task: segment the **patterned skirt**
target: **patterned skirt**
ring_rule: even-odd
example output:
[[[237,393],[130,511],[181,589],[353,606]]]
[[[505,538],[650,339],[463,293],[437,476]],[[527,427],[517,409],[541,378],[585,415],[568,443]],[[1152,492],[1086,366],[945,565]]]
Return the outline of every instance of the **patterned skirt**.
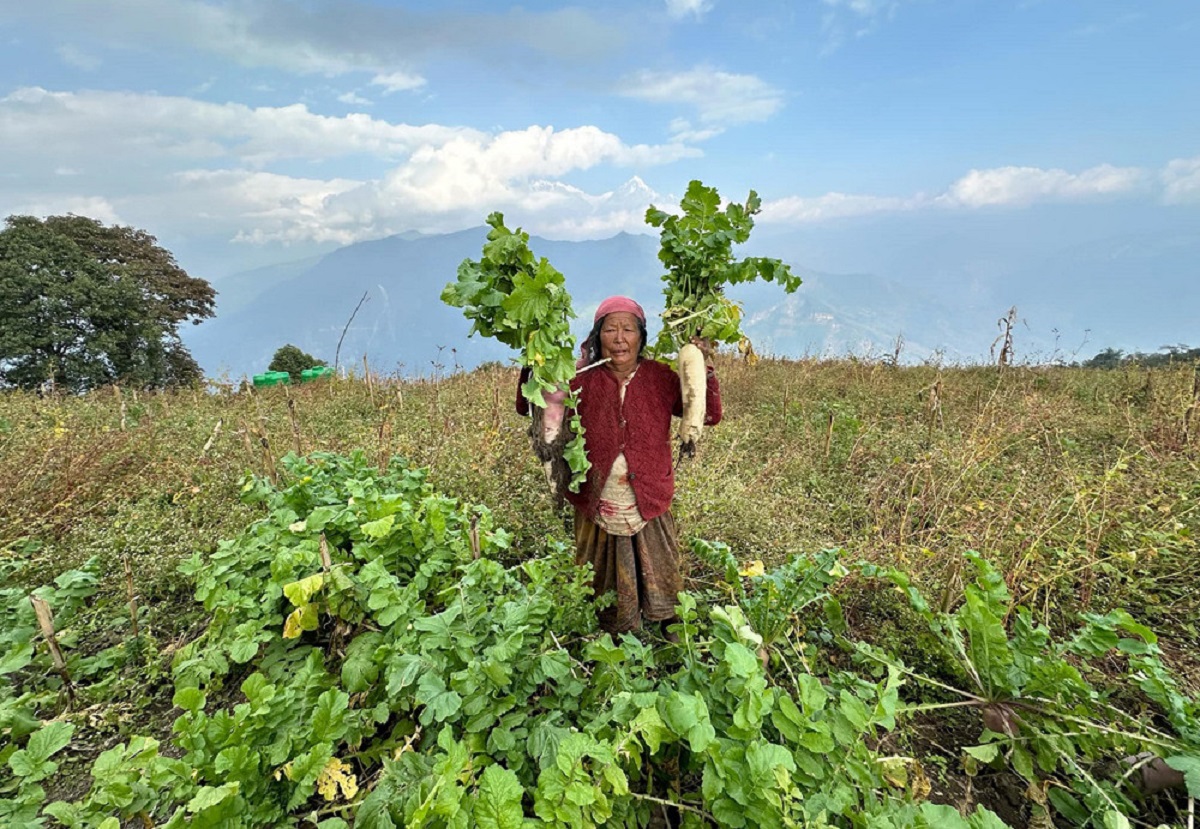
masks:
[[[674,618],[677,595],[682,589],[675,519],[668,512],[650,521],[637,533],[631,536],[610,535],[577,510],[575,516],[576,564],[591,563],[594,572],[593,589],[597,599],[609,592],[615,593],[616,601],[598,612],[601,629],[614,633],[640,629],[643,620],[657,622]]]

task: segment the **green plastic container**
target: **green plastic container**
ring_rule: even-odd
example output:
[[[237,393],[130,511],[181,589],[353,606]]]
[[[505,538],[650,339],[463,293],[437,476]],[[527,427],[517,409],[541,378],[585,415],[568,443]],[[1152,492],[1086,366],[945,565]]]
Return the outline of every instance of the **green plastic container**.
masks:
[[[327,366],[315,366],[301,372],[301,382],[309,382],[327,376],[332,376],[334,372],[332,368]]]
[[[263,374],[253,375],[252,382],[255,387],[264,387],[290,383],[290,375],[286,372],[267,372]]]

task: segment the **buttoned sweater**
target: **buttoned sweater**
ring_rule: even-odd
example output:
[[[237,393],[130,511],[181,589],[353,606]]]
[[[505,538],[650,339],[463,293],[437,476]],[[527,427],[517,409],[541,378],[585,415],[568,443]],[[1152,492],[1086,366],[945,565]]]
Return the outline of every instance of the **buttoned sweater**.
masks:
[[[640,362],[621,399],[620,382],[608,369],[597,368],[577,376],[572,382],[572,389],[579,393],[579,409],[588,457],[591,464],[586,480],[578,493],[567,493],[567,499],[589,517],[594,517],[600,492],[618,455],[624,453],[628,466],[628,480],[635,493],[639,511],[645,520],[650,521],[666,512],[670,507],[674,492],[674,475],[671,418],[682,415],[682,396],[678,374],[663,363],[647,359]],[[722,408],[718,381],[710,369],[707,377],[705,425],[716,425],[722,419]]]

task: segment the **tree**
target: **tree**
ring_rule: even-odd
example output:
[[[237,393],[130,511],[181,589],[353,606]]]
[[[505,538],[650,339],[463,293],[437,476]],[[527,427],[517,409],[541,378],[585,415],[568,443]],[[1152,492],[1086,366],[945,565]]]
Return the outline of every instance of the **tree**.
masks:
[[[180,339],[177,327],[190,320],[194,325],[214,315],[215,291],[207,281],[189,276],[149,232],[129,227],[108,226],[87,217],[68,215],[41,220],[30,216],[9,216],[0,235],[0,386],[34,387],[48,381],[77,392],[117,381],[144,388],[197,382],[202,372]]]
[[[286,344],[276,351],[268,368],[269,371],[284,371],[288,372],[293,382],[298,382],[302,371],[318,366],[322,366],[326,363],[317,359],[291,344]]]

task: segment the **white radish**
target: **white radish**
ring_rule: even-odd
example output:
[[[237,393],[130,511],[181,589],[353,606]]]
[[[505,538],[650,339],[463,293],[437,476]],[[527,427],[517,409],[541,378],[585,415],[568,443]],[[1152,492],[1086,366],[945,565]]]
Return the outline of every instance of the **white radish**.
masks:
[[[699,440],[706,415],[706,400],[707,380],[704,354],[695,344],[687,343],[680,348],[678,356],[678,371],[681,387],[683,412],[679,429],[680,450],[682,454],[690,457],[694,455],[696,442]]]
[[[542,440],[547,445],[555,445],[566,413],[565,401],[567,394],[564,390],[543,394],[546,404],[542,419]]]

